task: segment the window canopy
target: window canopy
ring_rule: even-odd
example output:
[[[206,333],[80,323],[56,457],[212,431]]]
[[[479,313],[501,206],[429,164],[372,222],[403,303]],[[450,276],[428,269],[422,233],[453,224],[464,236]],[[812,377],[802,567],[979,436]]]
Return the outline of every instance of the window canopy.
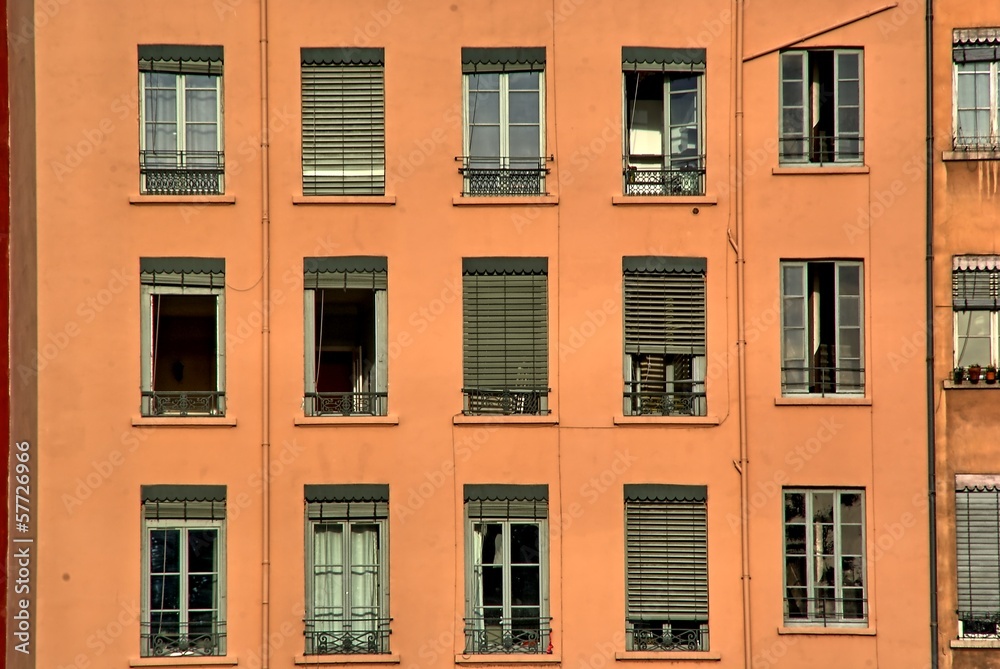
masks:
[[[546,56],[544,47],[518,47],[496,48],[462,47],[462,73],[495,72],[538,71],[544,70]]]

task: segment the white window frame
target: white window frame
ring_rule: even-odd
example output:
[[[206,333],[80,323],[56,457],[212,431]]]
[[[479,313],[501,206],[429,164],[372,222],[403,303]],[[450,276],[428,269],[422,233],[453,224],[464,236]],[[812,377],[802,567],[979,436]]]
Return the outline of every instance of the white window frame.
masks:
[[[216,297],[216,390],[219,394],[217,402],[218,412],[210,415],[224,416],[226,407],[225,388],[225,331],[225,287],[156,285],[141,284],[141,338],[142,346],[141,383],[143,393],[153,391],[152,382],[155,371],[153,367],[153,341],[154,333],[152,301],[158,295],[210,295]],[[142,402],[142,416],[153,417],[151,400],[143,395]],[[173,414],[160,414],[166,417]]]
[[[994,61],[974,61],[976,62],[953,63],[953,103],[952,107],[953,117],[953,139],[955,148],[968,149],[982,148],[995,150],[1000,144],[1000,62]],[[975,68],[982,65],[988,65],[989,91],[989,137],[972,136],[968,138],[960,133],[959,118],[959,90],[961,78],[970,78],[975,79]],[[971,67],[972,71],[968,76],[962,74],[961,69],[966,66]],[[975,99],[975,88],[973,88],[973,96]],[[986,140],[985,146],[982,140]],[[971,108],[975,110],[980,108]]]
[[[996,310],[981,310],[970,309],[966,310],[954,310],[953,317],[953,329],[954,361],[955,367],[968,367],[975,364],[979,364],[983,367],[990,366],[997,366],[1000,359],[1000,313]],[[970,314],[970,318],[977,313],[988,313],[990,329],[989,335],[990,353],[989,360],[978,360],[962,361],[963,341],[969,337],[960,333],[960,314]]]
[[[190,575],[187,566],[187,550],[188,532],[192,530],[216,530],[216,565],[217,583],[215,609],[218,613],[215,627],[220,630],[218,640],[218,651],[212,655],[226,656],[226,527],[225,520],[197,519],[188,520],[178,519],[153,519],[145,518],[143,522],[143,535],[141,552],[142,566],[141,610],[142,622],[145,629],[151,629],[151,575],[150,571],[151,545],[151,532],[155,530],[178,530],[181,534],[178,550],[179,569],[181,586],[179,594],[180,616],[180,634],[187,633],[188,618],[190,611],[187,599],[190,589],[185,586]],[[141,656],[146,657],[152,656],[152,651],[147,638],[142,638]],[[170,656],[183,656],[202,655],[194,651],[170,653]]]
[[[215,80],[217,141],[216,150],[222,156],[224,149],[224,131],[223,116],[224,104],[222,83],[223,75],[207,74],[193,74],[165,72],[155,72],[139,71],[139,84],[140,98],[139,103],[140,151],[155,150],[147,146],[146,137],[146,125],[150,120],[146,118],[146,106],[147,92],[146,75],[163,76],[172,76],[175,80],[175,100],[176,104],[175,123],[177,163],[173,167],[176,169],[201,166],[197,161],[192,163],[187,155],[187,145],[186,131],[188,123],[186,110],[187,90],[187,76],[211,77]],[[224,193],[224,175],[219,173],[218,193]],[[147,193],[145,173],[141,173],[141,193]],[[165,165],[160,169],[169,170],[171,167]],[[209,90],[196,88],[191,90]],[[163,87],[153,87],[158,89]]]
[[[788,572],[787,519],[782,519],[783,548],[783,581],[784,621],[787,626],[814,626],[818,624],[828,627],[867,627],[869,618],[868,602],[869,584],[867,549],[867,506],[865,488],[782,488],[783,510],[785,498],[792,493],[805,495],[806,534],[805,538],[808,616],[801,618],[790,618],[788,612]],[[842,525],[840,503],[840,494],[860,495],[861,505],[861,572],[863,576],[862,592],[864,596],[861,600],[864,614],[862,618],[843,619],[843,598]],[[816,593],[818,588],[831,586],[818,586],[813,575],[818,557],[815,552],[815,535],[814,497],[818,494],[834,494],[833,517],[835,557],[834,562],[835,577],[834,596],[835,601],[833,619],[817,614]]]

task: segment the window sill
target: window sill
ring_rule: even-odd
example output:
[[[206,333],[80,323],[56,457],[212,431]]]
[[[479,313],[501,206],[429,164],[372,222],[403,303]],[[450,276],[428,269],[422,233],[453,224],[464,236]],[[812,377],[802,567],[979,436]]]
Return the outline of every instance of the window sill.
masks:
[[[458,414],[453,417],[453,425],[484,425],[494,424],[498,425],[507,424],[538,425],[544,426],[557,425],[559,421],[557,417],[550,415],[477,415],[476,416],[470,415]]]
[[[718,204],[718,199],[716,195],[693,196],[642,196],[614,195],[612,198],[612,205],[657,205],[661,206],[666,205],[689,206],[693,205],[714,206]]]
[[[954,649],[1000,649],[1000,639],[958,639],[950,641],[950,647]]]
[[[219,205],[230,205],[235,204],[236,200],[234,195],[141,195],[131,195],[128,202],[132,205],[182,204]]]
[[[983,381],[974,384],[968,381],[958,384],[950,380],[944,380],[943,385],[944,389],[965,390],[1000,390],[1000,383],[987,383]]]
[[[177,666],[190,667],[213,666],[234,666],[238,665],[238,658],[234,657],[220,656],[216,657],[208,656],[199,656],[191,657],[178,656],[174,657],[155,657],[129,658],[129,667],[168,667]]]
[[[294,425],[307,427],[310,426],[394,426],[399,424],[399,420],[398,415],[393,414],[389,414],[384,416],[320,416],[294,417]]]
[[[836,406],[872,406],[872,401],[870,397],[844,395],[846,396],[816,396],[805,395],[801,396],[788,396],[776,397],[774,401],[776,406],[803,406],[820,405],[827,406],[831,405]]]
[[[840,635],[845,636],[876,636],[876,629],[869,627],[828,627],[808,626],[796,627],[779,627],[777,631],[779,635],[801,635],[836,636]]]
[[[561,663],[561,656],[538,653],[530,654],[487,654],[483,655],[465,654],[455,654],[455,663],[460,665],[469,664],[489,664],[493,665],[506,664],[557,664]]]
[[[721,654],[704,651],[662,651],[658,652],[639,651],[635,652],[615,652],[615,661],[647,661],[651,660],[660,661],[673,661],[677,660],[686,661],[721,661]]]
[[[548,195],[544,196],[457,196],[453,197],[452,204],[455,206],[515,206],[519,205],[536,206],[550,206],[557,205],[559,201],[558,195]]]
[[[632,416],[616,415],[613,419],[614,425],[623,426],[666,425],[707,427],[720,425],[720,417],[714,415],[702,416]]]
[[[856,165],[852,166],[844,165],[815,165],[803,164],[803,167],[793,167],[789,166],[777,167],[772,168],[772,175],[780,176],[795,175],[835,175],[858,174],[870,174],[870,168],[866,165]]]
[[[291,197],[293,205],[375,205],[392,206],[396,204],[396,196],[392,195],[376,196],[313,196],[295,195]]]
[[[353,655],[346,654],[342,655],[323,655],[295,656],[294,663],[298,666],[336,666],[346,664],[399,664],[401,660],[399,654],[363,654]]]
[[[982,150],[978,151],[972,150],[967,151],[946,151],[942,152],[942,161],[947,162],[979,161],[994,160],[1000,160],[1000,151],[990,150]]]
[[[133,416],[130,423],[135,427],[235,427],[237,423],[237,418],[228,416],[212,417],[159,417]]]

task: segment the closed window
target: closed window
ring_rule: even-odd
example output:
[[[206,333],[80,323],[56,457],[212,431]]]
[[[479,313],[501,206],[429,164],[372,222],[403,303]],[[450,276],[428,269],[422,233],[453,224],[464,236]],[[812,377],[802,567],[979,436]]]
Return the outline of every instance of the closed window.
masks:
[[[1000,312],[1000,256],[954,256],[953,261],[952,288],[953,302],[955,366],[964,368],[974,365],[987,366],[1000,364],[1000,324],[997,319]]]
[[[864,137],[863,132],[863,51],[859,49],[811,49],[782,52],[780,56],[780,161],[790,163],[849,163],[860,164],[863,160]]]
[[[142,592],[141,653],[142,657],[175,656],[213,656],[226,654],[225,593],[225,520],[226,486],[142,485],[143,538],[142,543],[143,575]]]
[[[463,263],[463,339],[464,413],[473,415],[496,414],[546,414],[548,394],[548,323],[547,258],[464,258]]]
[[[1000,475],[958,475],[956,479],[956,523],[958,622],[958,638],[1000,638]]]
[[[548,576],[547,485],[466,485],[464,489],[467,533],[466,564],[467,585],[466,589],[465,652],[471,654],[533,654],[550,652],[550,620],[548,616]]]
[[[785,598],[784,617],[786,623],[803,623],[811,625],[860,625],[867,623],[868,611],[866,591],[865,528],[864,491],[859,489],[784,489]]]
[[[996,28],[979,28],[975,29],[956,29],[953,33],[953,53],[955,82],[954,117],[954,149],[959,150],[997,150],[1000,146],[1000,79],[1000,31]]]
[[[213,258],[141,258],[142,413],[146,416],[222,416],[225,412],[225,260]]]
[[[385,128],[384,49],[378,48],[301,49],[302,111],[302,175],[304,195],[382,195],[385,191]]]
[[[623,258],[624,314],[624,380],[624,415],[680,415],[703,416],[707,411],[705,385],[706,359],[706,260],[702,258],[636,256]]]
[[[305,485],[307,525],[307,609],[305,627],[306,655],[357,654],[380,654],[389,652],[388,566],[388,485]]]
[[[545,175],[548,171],[545,155],[544,119],[545,115],[545,48],[462,48],[464,105],[464,152],[461,171],[464,176],[463,194],[473,196],[540,195],[545,193]]]
[[[222,193],[224,168],[222,110],[223,48],[216,46],[139,45],[140,97],[140,193],[156,195],[209,195]]]
[[[863,394],[865,389],[862,262],[850,260],[824,261],[781,261],[782,319],[782,391],[783,395],[806,394],[826,395],[833,394]]]
[[[387,258],[377,256],[345,256],[341,257],[306,258],[304,262],[305,302],[305,413],[310,416],[333,415],[385,415],[387,411]]]
[[[705,486],[646,485],[625,484],[626,564],[626,649],[632,651],[708,651],[708,623],[707,490]]]
[[[705,50],[637,47],[623,47],[624,109],[624,195],[668,196],[672,195],[691,196],[705,194],[704,106]]]

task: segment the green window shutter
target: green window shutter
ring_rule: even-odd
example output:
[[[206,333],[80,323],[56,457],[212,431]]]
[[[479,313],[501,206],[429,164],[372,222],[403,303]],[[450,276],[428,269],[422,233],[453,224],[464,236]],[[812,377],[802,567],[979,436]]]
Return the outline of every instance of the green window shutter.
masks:
[[[302,53],[302,135],[303,195],[380,195],[385,193],[385,130],[384,57],[381,49],[304,49]]]
[[[862,108],[863,54],[860,50],[838,51],[835,54],[836,105],[835,130],[837,160],[850,161],[860,161],[862,156],[862,127],[863,117]]]
[[[467,389],[502,391],[520,389],[547,392],[548,378],[548,321],[547,302],[548,292],[546,271],[531,270],[505,270],[500,264],[496,270],[476,271],[467,262],[463,277],[463,334],[464,384]]]
[[[956,491],[956,516],[957,580],[959,619],[966,613],[991,616],[1000,613],[1000,490],[992,486],[982,487],[967,487]]]
[[[304,288],[309,289],[360,289],[387,290],[387,259],[383,256],[341,256],[343,257],[304,258]]]
[[[627,618],[629,622],[646,621],[708,621],[707,506],[703,493],[687,500],[684,496],[654,500],[626,500]]]
[[[706,280],[704,259],[664,258],[627,258],[623,259],[625,339],[625,353],[706,355]]]
[[[807,104],[809,99],[806,51],[792,51],[780,54],[780,142],[779,155],[784,160],[807,160],[809,156],[808,147],[810,123],[809,111]]]

